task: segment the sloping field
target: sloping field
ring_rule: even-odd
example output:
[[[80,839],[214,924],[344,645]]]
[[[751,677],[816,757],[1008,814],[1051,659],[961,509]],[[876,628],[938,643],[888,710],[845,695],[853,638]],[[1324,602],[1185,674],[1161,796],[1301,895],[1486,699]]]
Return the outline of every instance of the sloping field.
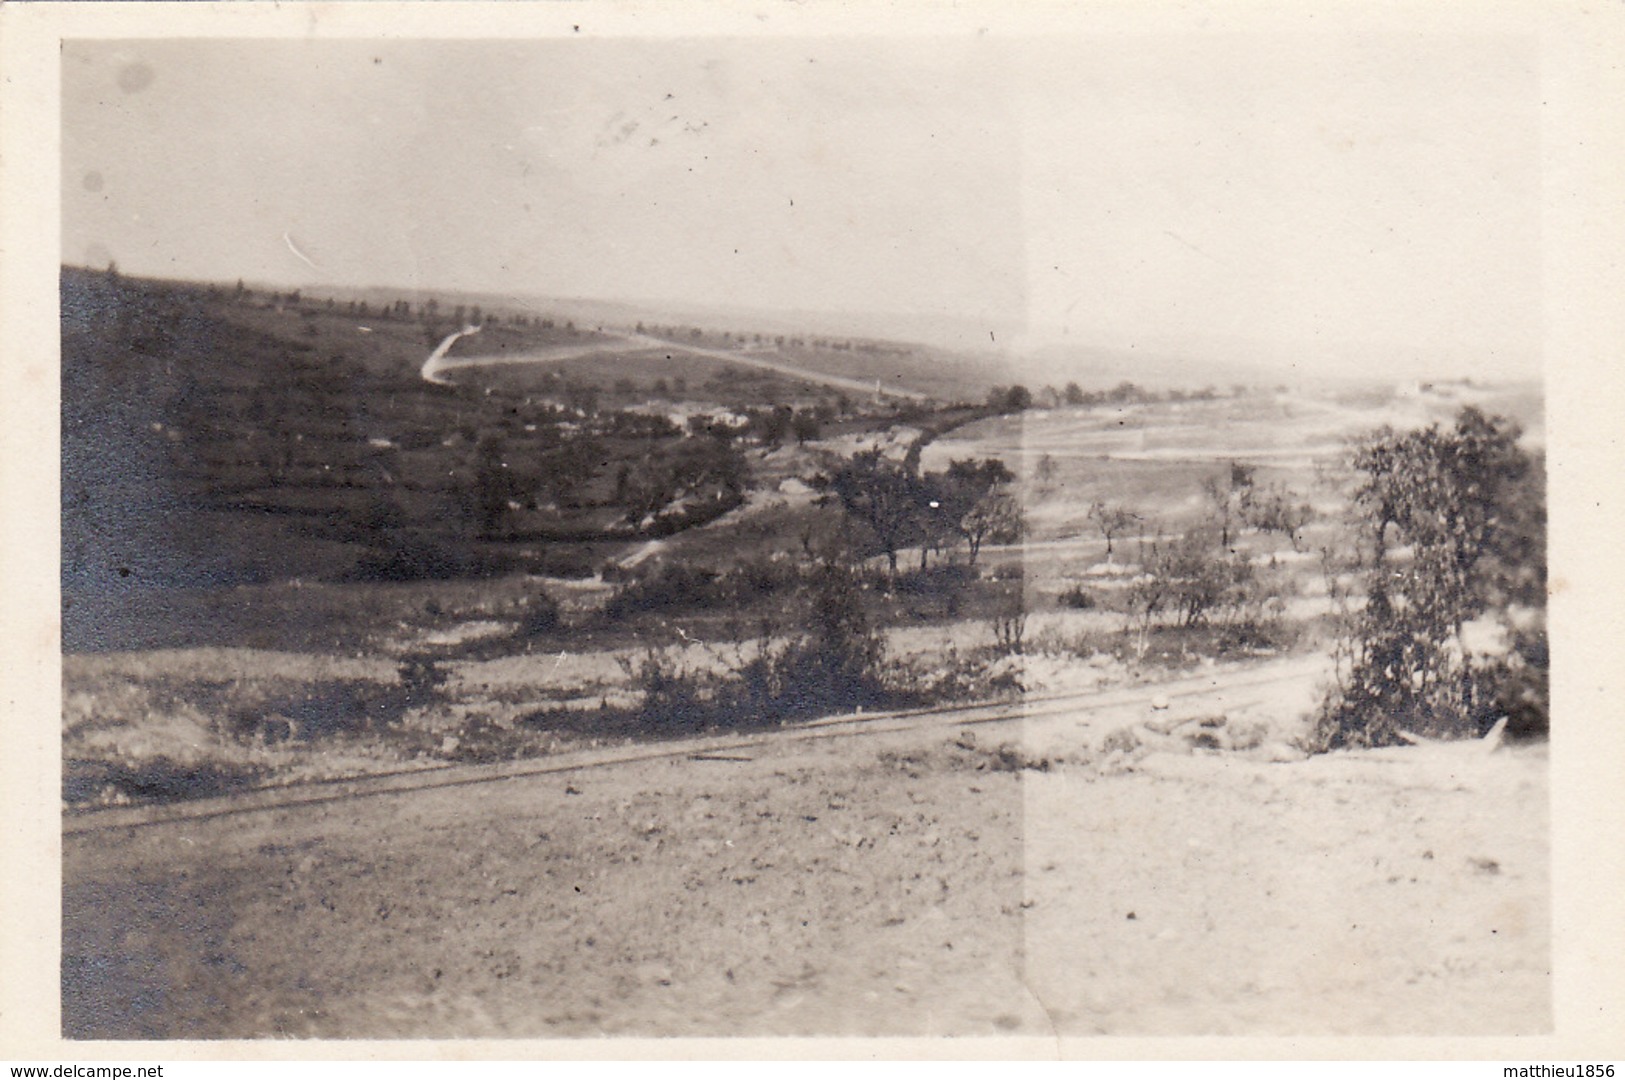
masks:
[[[681,344],[641,335],[625,334],[618,339],[520,352],[457,356],[441,361],[435,369],[441,373],[478,371],[481,383],[494,377],[510,388],[528,386],[540,374],[543,386],[550,375],[601,384],[622,378],[646,384],[653,379],[683,379],[693,392],[703,386],[724,397],[732,393],[732,383],[766,378],[857,395],[873,394],[923,401],[925,395],[891,381],[857,379],[785,362],[770,354]],[[522,369],[515,383],[514,368]],[[496,367],[509,370],[489,374]]]
[[[674,401],[689,400],[745,405],[769,404],[843,392],[856,394],[852,387],[829,385],[822,377],[767,369],[744,362],[747,358],[719,357],[666,344],[644,346],[634,340],[615,344],[571,346],[514,356],[457,358],[441,364],[438,376],[450,382],[493,389],[504,393],[550,395],[569,385],[591,385],[608,392],[618,384],[629,384],[634,397],[664,396]]]
[[[1065,408],[1031,411],[1020,416],[994,418],[957,430],[934,449],[938,455],[964,456],[962,443],[975,445],[977,454],[1004,453],[1023,456],[1031,463],[1042,455],[1137,461],[1187,462],[1268,461],[1301,463],[1340,451],[1344,439],[1388,422],[1403,422],[1405,418],[1392,411],[1357,410],[1313,399],[1263,397],[1194,402],[1166,402],[1090,408]]]
[[[927,463],[968,455],[1007,454],[1034,464],[1041,456],[1096,458],[1130,461],[1244,462],[1298,467],[1339,454],[1348,440],[1387,424],[1402,429],[1449,421],[1463,405],[1473,404],[1518,418],[1534,444],[1542,439],[1540,395],[1509,390],[1379,399],[1361,404],[1301,393],[1264,394],[1207,401],[1162,402],[1028,411],[1019,415],[994,417],[956,430],[928,450]]]
[[[1344,499],[1338,488],[1339,465],[1351,441],[1387,424],[1399,429],[1450,422],[1464,403],[1508,407],[1512,416],[1529,418],[1525,443],[1537,447],[1543,437],[1538,393],[1528,389],[1484,389],[1406,398],[1378,394],[1367,400],[1301,393],[1262,394],[1208,401],[1162,402],[1074,408],[1036,409],[1015,415],[996,416],[960,427],[925,447],[923,467],[944,468],[952,459],[1000,457],[1022,478],[1032,539],[1099,536],[1085,515],[1094,500],[1127,508],[1169,528],[1193,521],[1207,508],[1202,485],[1215,481],[1227,485],[1232,461],[1252,468],[1255,484],[1281,485],[1316,508],[1324,524],[1334,519]]]
[[[880,396],[916,401],[927,399],[980,401],[1000,373],[994,365],[931,353],[912,346],[831,347],[758,345],[715,346],[704,340],[684,341],[636,333],[600,332],[535,348],[499,334],[488,339],[484,331],[457,341],[436,370],[452,373],[462,370],[466,381],[476,368],[478,384],[534,389],[528,373],[517,377],[503,368],[537,369],[543,379],[555,372],[559,377],[602,384],[626,377],[645,387],[656,379],[685,379],[692,395],[704,383],[725,395],[730,381],[755,372],[789,382],[856,396]]]

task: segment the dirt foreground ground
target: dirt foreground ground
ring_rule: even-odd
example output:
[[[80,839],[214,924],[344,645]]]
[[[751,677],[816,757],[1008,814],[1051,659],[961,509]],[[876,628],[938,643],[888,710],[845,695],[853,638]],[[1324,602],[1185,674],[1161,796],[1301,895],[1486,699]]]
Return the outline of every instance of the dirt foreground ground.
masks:
[[[1533,1034],[1551,1031],[1548,773],[1544,747],[1433,746],[1278,761],[1268,744],[1251,752],[1194,747],[1177,729],[1213,707],[1211,695],[1156,702],[1150,690],[1130,701],[997,723],[812,740],[774,736],[733,752],[687,754],[572,772],[131,827],[69,832],[64,838],[64,1033],[68,1038],[435,1037],[652,1035]],[[1128,724],[1144,737],[1101,744]]]

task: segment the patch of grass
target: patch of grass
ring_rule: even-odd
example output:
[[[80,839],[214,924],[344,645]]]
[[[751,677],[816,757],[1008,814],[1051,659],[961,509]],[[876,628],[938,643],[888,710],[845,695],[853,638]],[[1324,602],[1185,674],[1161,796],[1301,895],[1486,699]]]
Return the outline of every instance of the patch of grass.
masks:
[[[660,563],[638,574],[613,595],[603,609],[604,617],[617,622],[632,615],[660,611],[705,609],[719,606],[728,599],[727,590],[720,583],[721,576],[717,571],[687,563]]]
[[[137,762],[73,759],[64,762],[63,800],[70,805],[98,801],[114,801],[161,802],[210,797],[235,793],[253,786],[269,773],[263,766],[227,762],[184,763],[161,756]]]

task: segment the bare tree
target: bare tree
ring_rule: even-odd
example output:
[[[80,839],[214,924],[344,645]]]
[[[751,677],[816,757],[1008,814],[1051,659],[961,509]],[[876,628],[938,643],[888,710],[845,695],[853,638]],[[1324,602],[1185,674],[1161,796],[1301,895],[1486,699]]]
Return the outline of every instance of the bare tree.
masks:
[[[1249,487],[1243,497],[1241,507],[1242,520],[1245,524],[1262,532],[1278,532],[1287,537],[1294,551],[1300,551],[1301,530],[1314,519],[1314,509],[1306,502],[1299,501],[1291,491],[1282,486],[1271,485],[1261,488]]]
[[[1087,519],[1094,522],[1106,542],[1106,556],[1109,564],[1113,559],[1113,540],[1141,521],[1141,516],[1125,507],[1110,504],[1097,500],[1091,504],[1087,514]]]
[[[1228,548],[1239,533],[1242,523],[1242,509],[1253,483],[1253,469],[1238,462],[1230,462],[1228,476],[1210,477],[1203,484],[1203,491],[1213,509],[1215,522],[1219,530],[1220,546]]]

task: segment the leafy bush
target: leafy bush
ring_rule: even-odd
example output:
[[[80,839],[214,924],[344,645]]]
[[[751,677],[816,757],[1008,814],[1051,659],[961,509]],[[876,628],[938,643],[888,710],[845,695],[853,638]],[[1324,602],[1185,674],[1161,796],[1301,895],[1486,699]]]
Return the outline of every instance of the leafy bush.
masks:
[[[807,631],[801,649],[804,668],[796,678],[795,697],[805,698],[808,704],[825,703],[845,710],[874,703],[885,695],[881,675],[885,642],[872,624],[865,608],[860,580],[849,566],[829,561],[815,569],[807,586],[805,602],[810,608]]]
[[[393,440],[402,451],[419,451],[429,449],[439,445],[442,436],[431,428],[418,428],[406,427],[393,436]]]
[[[1234,627],[1253,626],[1265,620],[1279,604],[1278,590],[1248,557],[1217,544],[1215,532],[1200,527],[1172,539],[1159,535],[1141,544],[1140,562],[1142,572],[1129,587],[1129,605],[1145,632],[1167,615],[1186,629],[1213,623]]]
[[[1398,741],[1403,730],[1436,737],[1477,735],[1494,723],[1497,715],[1518,716],[1520,728],[1543,729],[1546,707],[1544,639],[1531,636],[1503,662],[1476,666],[1463,640],[1462,628],[1495,605],[1515,600],[1543,604],[1545,579],[1544,490],[1536,463],[1517,446],[1517,425],[1466,407],[1451,428],[1431,427],[1409,432],[1378,431],[1355,449],[1352,462],[1360,478],[1352,503],[1361,542],[1344,567],[1329,564],[1335,596],[1344,601],[1342,632],[1337,645],[1338,679],[1317,715],[1316,736],[1321,747],[1386,745]],[[1338,589],[1339,574],[1348,572],[1356,581],[1352,595]]]
[[[420,706],[434,699],[447,677],[444,671],[433,657],[420,654],[410,654],[402,658],[398,666],[398,672],[400,687],[406,706]]]

